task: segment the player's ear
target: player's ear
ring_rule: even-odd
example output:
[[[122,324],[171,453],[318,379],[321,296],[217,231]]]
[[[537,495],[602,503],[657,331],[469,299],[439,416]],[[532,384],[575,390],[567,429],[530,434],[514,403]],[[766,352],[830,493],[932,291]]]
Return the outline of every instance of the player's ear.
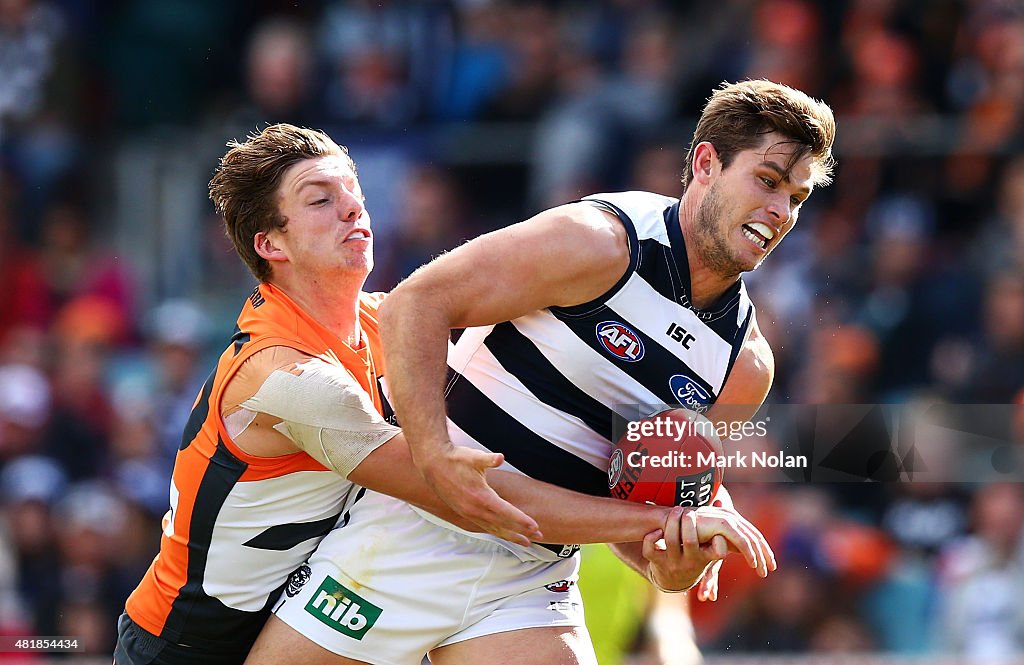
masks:
[[[282,247],[278,246],[268,232],[261,231],[256,233],[254,237],[254,248],[257,254],[262,258],[269,261],[283,261],[288,259]]]
[[[697,145],[694,154],[692,179],[705,184],[709,182],[716,169],[720,163],[717,152],[713,145],[710,142],[704,141]]]

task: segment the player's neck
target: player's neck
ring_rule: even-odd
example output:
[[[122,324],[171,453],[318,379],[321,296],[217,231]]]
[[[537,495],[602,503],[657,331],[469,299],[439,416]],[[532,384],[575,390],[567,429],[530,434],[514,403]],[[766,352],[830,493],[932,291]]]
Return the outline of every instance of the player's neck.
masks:
[[[697,252],[693,250],[691,244],[687,242],[687,255],[690,271],[690,296],[693,306],[698,309],[706,309],[715,303],[739,279],[739,275],[723,275],[705,265]]]
[[[698,250],[700,243],[694,236],[696,232],[695,227],[696,204],[684,194],[679,209],[679,222],[686,250],[690,276],[690,300],[695,309],[704,309],[714,304],[740,278],[740,274],[725,274],[709,265]]]
[[[291,279],[281,279],[274,281],[301,309],[343,341],[353,347],[357,347],[360,339],[359,314],[359,295],[363,282],[348,282],[331,284],[329,288],[315,280]]]

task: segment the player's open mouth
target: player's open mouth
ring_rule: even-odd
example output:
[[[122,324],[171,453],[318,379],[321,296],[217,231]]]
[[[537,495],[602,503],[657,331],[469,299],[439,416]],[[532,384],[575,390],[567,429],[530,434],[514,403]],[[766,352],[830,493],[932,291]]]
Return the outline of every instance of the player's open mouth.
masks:
[[[369,232],[365,230],[360,229],[354,231],[347,236],[344,241],[347,242],[353,240],[359,240],[368,241],[371,237]]]
[[[763,250],[766,250],[769,243],[774,236],[774,231],[764,223],[758,222],[748,224],[744,224],[742,228],[744,236]]]

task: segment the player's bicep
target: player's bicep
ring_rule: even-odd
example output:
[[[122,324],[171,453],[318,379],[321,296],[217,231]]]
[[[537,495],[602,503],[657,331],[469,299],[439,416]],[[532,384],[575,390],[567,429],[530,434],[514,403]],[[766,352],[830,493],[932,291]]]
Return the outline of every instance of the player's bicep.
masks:
[[[526,313],[547,307],[575,305],[596,298],[612,287],[628,267],[629,257],[628,241],[622,223],[590,204],[579,203],[548,210],[524,222],[478,237],[421,268],[395,290],[384,304],[384,309],[393,306],[403,298],[427,298],[445,310],[451,327],[482,325],[513,319]]]
[[[301,449],[329,468],[346,477],[373,451],[397,435],[400,430],[386,422],[378,412],[369,396],[349,372],[342,367],[317,358],[311,358],[295,366],[272,371],[255,394],[240,404],[241,408],[275,417],[282,421],[274,427]]]

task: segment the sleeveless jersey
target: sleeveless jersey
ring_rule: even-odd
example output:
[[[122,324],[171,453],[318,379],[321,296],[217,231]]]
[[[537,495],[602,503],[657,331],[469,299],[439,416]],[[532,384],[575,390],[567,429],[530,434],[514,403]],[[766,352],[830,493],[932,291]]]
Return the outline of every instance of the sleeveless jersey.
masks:
[[[371,397],[376,408],[383,413],[378,381],[381,367],[373,362],[381,357],[376,312],[382,295],[360,294],[360,324],[367,343],[354,351],[302,310],[280,290],[264,282],[255,289],[240,314],[233,337],[199,395],[185,429],[174,466],[170,494],[171,511],[166,518],[159,553],[125,606],[128,616],[143,629],[172,642],[218,652],[247,654],[290,574],[304,562],[322,538],[335,526],[353,492],[351,483],[302,452],[276,457],[256,457],[243,452],[229,437],[219,411],[224,388],[247,358],[264,349],[276,346],[289,347],[346,368]]]
[[[751,327],[755,311],[740,280],[711,307],[697,311],[690,302],[690,273],[678,215],[679,200],[644,192],[593,195],[584,199],[617,215],[628,233],[630,258],[628,269],[614,287],[596,300],[573,307],[551,307],[496,325],[467,329],[450,351],[448,363],[453,375],[445,393],[452,442],[503,453],[509,466],[532,477],[591,495],[608,496],[607,468],[614,439],[624,431],[615,427],[615,415],[630,419],[652,415],[671,405],[704,412],[717,400]]]

